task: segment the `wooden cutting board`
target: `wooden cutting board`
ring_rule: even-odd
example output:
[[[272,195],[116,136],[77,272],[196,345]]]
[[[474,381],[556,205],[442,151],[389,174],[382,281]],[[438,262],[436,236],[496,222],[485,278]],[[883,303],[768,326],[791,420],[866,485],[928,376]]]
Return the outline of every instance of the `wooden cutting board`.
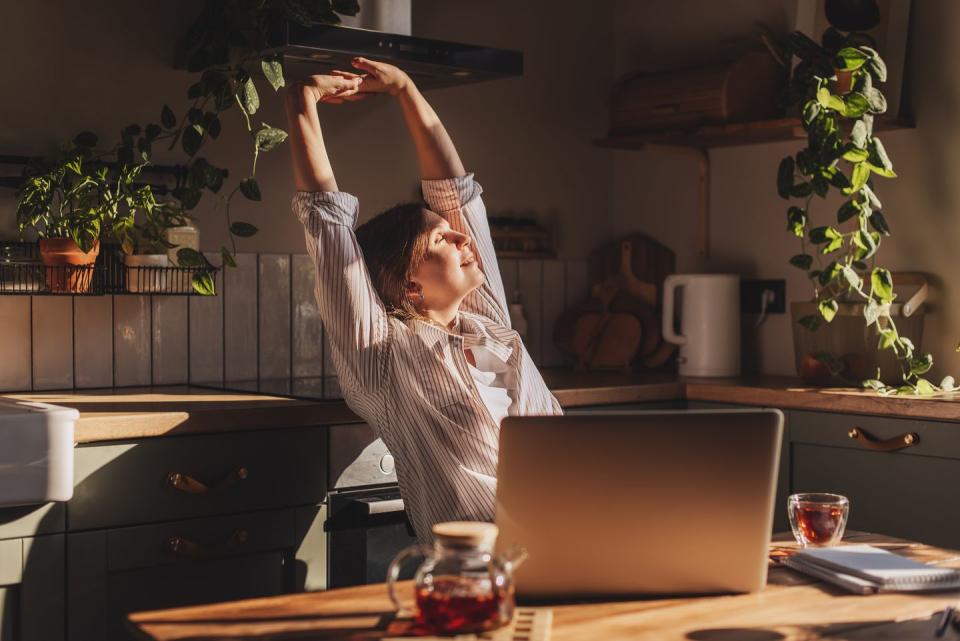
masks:
[[[641,233],[635,233],[601,246],[591,252],[589,259],[589,275],[591,284],[604,282],[609,278],[614,277],[621,272],[622,243],[628,243],[633,276],[639,281],[654,284],[657,292],[655,307],[659,311],[662,298],[663,282],[666,276],[676,272],[676,257],[672,250],[655,240]]]

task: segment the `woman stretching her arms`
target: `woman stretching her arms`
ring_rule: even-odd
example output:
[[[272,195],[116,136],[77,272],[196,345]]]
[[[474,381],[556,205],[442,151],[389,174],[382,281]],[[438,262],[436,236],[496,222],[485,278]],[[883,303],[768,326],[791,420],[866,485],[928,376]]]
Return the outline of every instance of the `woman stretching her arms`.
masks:
[[[506,415],[561,414],[560,406],[547,388],[516,332],[512,329],[479,185],[465,172],[455,148],[438,117],[405,73],[393,66],[359,58],[352,64],[365,75],[342,72],[312,78],[287,90],[287,108],[296,189],[292,208],[305,227],[306,244],[317,270],[317,300],[347,404],[372,427],[396,459],[400,489],[409,518],[421,542],[429,542],[433,523],[454,520],[493,520],[499,424]],[[399,204],[354,230],[359,201],[338,189],[323,141],[316,104],[356,100],[372,92],[386,92],[397,99],[416,148],[425,204]]]

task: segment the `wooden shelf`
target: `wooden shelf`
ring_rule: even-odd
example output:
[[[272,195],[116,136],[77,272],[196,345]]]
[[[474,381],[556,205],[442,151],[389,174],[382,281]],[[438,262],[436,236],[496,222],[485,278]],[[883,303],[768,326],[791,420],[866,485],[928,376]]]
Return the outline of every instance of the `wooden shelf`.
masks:
[[[714,125],[704,125],[681,129],[647,131],[612,135],[595,141],[596,146],[615,149],[638,149],[651,145],[702,148],[737,146],[801,139],[807,137],[798,117],[789,117],[770,120]],[[888,131],[915,128],[912,119],[901,117],[878,119],[875,126],[877,131]]]

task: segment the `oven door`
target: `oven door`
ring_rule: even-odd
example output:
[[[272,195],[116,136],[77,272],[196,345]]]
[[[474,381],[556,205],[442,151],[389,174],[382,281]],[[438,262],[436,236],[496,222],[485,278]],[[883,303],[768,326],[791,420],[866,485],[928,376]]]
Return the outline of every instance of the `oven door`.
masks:
[[[328,518],[324,526],[328,536],[328,587],[334,588],[382,582],[386,580],[386,571],[393,557],[402,549],[416,542],[413,532],[407,521],[402,500],[397,485],[337,491],[328,495]]]

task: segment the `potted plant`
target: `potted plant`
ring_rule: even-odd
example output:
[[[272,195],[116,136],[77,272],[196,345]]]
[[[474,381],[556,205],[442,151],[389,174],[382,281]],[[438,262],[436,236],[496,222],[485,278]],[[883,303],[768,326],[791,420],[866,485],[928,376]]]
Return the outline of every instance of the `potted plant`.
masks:
[[[932,355],[920,353],[904,330],[910,315],[896,299],[892,272],[876,264],[876,255],[883,237],[891,235],[877,191],[876,180],[896,178],[890,157],[874,130],[875,118],[886,111],[886,100],[879,86],[886,80],[886,66],[864,31],[873,27],[880,19],[875,0],[826,0],[827,16],[831,23],[820,45],[798,31],[786,41],[788,50],[800,59],[786,93],[787,101],[800,107],[802,124],[807,136],[806,147],[781,161],[776,179],[779,196],[801,201],[787,208],[787,230],[798,238],[801,250],[788,261],[808,275],[815,294],[811,303],[794,303],[798,372],[809,382],[822,384],[837,379],[854,380],[883,393],[928,394],[955,389],[952,377],[945,378],[939,386],[922,377],[933,365]],[[831,190],[839,190],[847,200],[837,209],[835,224],[813,225],[810,218],[813,197],[825,198]],[[811,332],[822,333],[815,340]]]

